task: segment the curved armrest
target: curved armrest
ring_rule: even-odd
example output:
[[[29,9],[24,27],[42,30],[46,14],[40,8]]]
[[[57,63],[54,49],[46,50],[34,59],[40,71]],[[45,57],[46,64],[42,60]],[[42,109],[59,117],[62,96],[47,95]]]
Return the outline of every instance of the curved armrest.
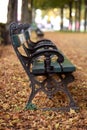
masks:
[[[28,43],[28,47],[32,49],[37,48],[39,46],[48,45],[46,44],[53,45],[57,48],[55,45],[56,44],[53,44],[50,40],[50,43],[48,39],[47,41],[45,40],[41,40],[43,41],[38,42],[40,41],[36,42],[32,42]]]
[[[49,56],[53,55],[57,55],[58,59],[57,60],[58,63],[62,63],[64,60],[64,56],[58,51],[54,49],[53,50],[51,49],[44,49],[46,50],[37,51],[30,56],[31,61],[32,60],[40,56],[44,56],[43,55],[46,57],[47,56],[51,57]]]
[[[45,44],[50,43],[48,44],[53,44],[53,42],[51,40],[47,39],[44,39],[40,40],[35,43],[36,45],[39,44]]]
[[[30,54],[30,52],[33,53],[36,51],[38,51],[38,50],[43,48],[44,49],[48,49],[49,47],[53,49],[57,49],[58,48],[54,45],[48,44],[43,45],[45,44],[41,44],[41,45],[36,46],[33,48],[28,48],[26,47],[27,50]]]
[[[39,48],[43,48],[46,49],[44,48],[48,49],[50,47],[54,49],[58,49],[57,48],[55,45],[47,43],[48,44],[41,43],[43,44],[39,44],[34,47],[34,50],[41,49]]]

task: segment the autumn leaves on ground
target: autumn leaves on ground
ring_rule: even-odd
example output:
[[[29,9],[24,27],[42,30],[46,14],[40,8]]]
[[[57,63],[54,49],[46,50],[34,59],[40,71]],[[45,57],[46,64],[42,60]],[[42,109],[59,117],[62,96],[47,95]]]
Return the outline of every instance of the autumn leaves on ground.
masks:
[[[30,91],[29,85],[30,83],[27,76],[18,59],[11,45],[4,46],[0,45],[0,130],[52,130],[87,130],[87,33],[65,33],[51,32],[49,33],[45,33],[45,37],[52,40],[57,46],[71,61],[76,67],[78,69],[73,74],[75,78],[75,81],[69,85],[69,89],[75,101],[79,107],[79,111],[76,112],[72,110],[69,112],[43,111],[39,110],[35,111],[25,111],[24,108],[28,99],[28,98]],[[34,100],[35,104],[46,106],[46,104],[50,104],[48,105],[51,106],[50,101],[45,97],[43,93],[38,93]],[[54,104],[56,104],[57,100],[60,99],[62,104],[63,104],[62,99],[66,98],[64,96],[63,98],[61,94],[57,95],[54,101]]]

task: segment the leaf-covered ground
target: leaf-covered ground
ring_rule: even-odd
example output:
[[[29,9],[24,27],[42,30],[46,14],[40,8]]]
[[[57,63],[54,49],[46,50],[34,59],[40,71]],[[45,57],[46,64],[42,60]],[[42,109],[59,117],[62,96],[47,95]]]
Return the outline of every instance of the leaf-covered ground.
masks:
[[[72,93],[73,97],[80,109],[76,112],[72,110],[69,112],[44,111],[40,110],[34,111],[27,110],[29,111],[25,111],[24,108],[28,99],[29,93],[30,93],[29,82],[28,78],[19,61],[17,58],[15,53],[11,45],[5,46],[0,46],[0,130],[87,130],[87,34],[85,33],[56,33],[51,32],[45,34],[45,37],[52,40],[57,46],[72,62],[76,66],[77,70],[73,74],[75,78],[75,81],[69,85],[69,89]],[[39,93],[35,98],[34,103],[38,104],[40,106],[44,106],[49,105],[50,107],[53,102],[51,102],[47,99],[43,93]],[[64,103],[61,101],[65,99],[64,95],[63,97],[59,94],[60,95],[56,95],[54,104],[56,104],[57,100],[60,99],[62,104]]]

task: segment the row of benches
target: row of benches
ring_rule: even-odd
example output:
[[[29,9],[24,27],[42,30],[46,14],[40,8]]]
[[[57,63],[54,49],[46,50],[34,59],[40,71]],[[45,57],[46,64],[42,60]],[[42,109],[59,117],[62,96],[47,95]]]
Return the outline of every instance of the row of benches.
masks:
[[[68,84],[74,81],[74,78],[72,74],[76,69],[75,67],[64,55],[55,45],[51,40],[45,39],[35,42],[31,41],[30,36],[30,25],[26,24],[23,24],[11,23],[10,28],[10,34],[13,47],[19,59],[31,82],[31,93],[29,97],[29,99],[26,105],[26,109],[38,109],[37,106],[32,103],[33,100],[35,96],[39,91],[43,91],[48,97],[50,99],[59,91],[61,91],[65,93],[68,97],[70,101],[68,106],[66,107],[54,108],[56,107],[50,108],[42,108],[45,110],[51,110],[49,109],[56,110],[64,110],[69,111],[70,109],[71,108],[75,110],[78,109],[67,87]],[[38,80],[37,76],[43,76],[46,78],[41,81]],[[58,76],[60,80],[55,80],[57,79],[53,76],[56,75]]]

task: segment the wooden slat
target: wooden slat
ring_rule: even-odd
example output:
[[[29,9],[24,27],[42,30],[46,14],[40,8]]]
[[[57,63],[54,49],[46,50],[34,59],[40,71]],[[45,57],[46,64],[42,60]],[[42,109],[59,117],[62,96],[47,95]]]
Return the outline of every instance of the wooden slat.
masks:
[[[64,70],[61,70],[61,68],[57,61],[51,62],[51,66],[53,66],[54,67],[53,72],[56,73],[65,73],[72,72],[76,70],[75,66],[74,66],[65,56],[64,61],[62,64],[62,69]],[[34,61],[32,70],[33,72],[33,74],[42,74],[40,73],[44,74],[45,71],[44,66],[44,62],[40,62],[36,60],[37,61]]]

